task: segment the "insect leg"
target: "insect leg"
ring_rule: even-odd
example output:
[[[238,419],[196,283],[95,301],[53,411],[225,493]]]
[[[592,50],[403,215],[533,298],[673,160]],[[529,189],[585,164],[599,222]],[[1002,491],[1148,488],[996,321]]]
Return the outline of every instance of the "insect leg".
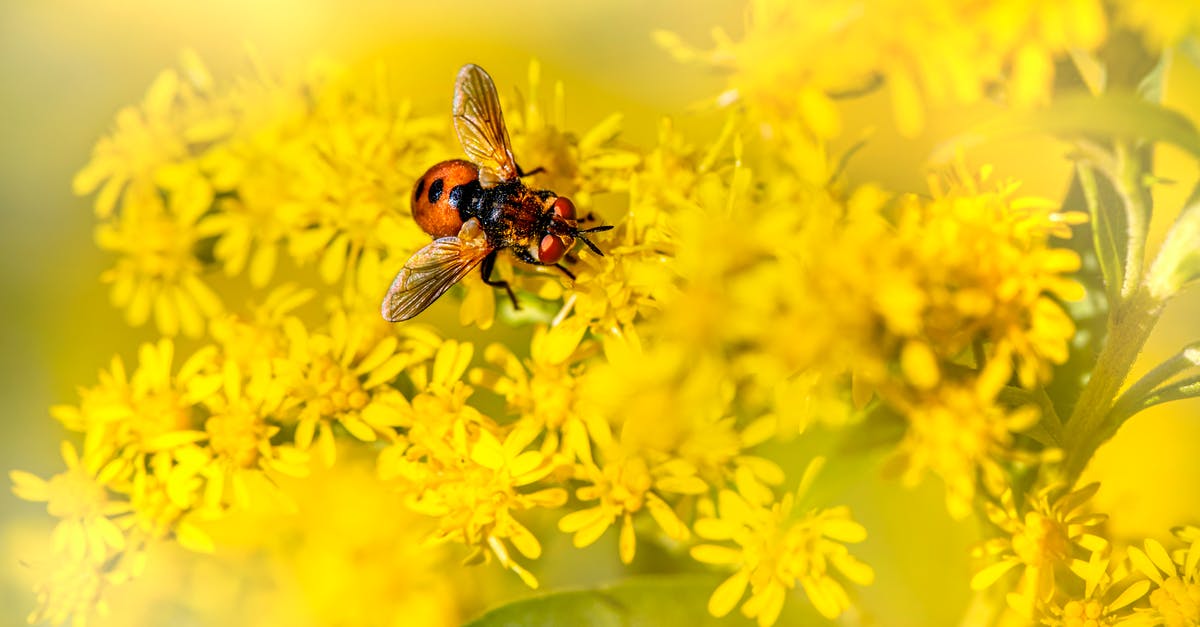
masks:
[[[496,249],[487,255],[481,263],[481,269],[483,282],[488,285],[497,288],[502,287],[506,290],[515,310],[519,310],[520,308],[514,293],[507,281],[501,280],[491,280],[491,276],[499,249]]]
[[[523,177],[530,176],[540,173],[545,172],[544,168],[540,166],[531,170],[527,172],[522,170],[518,163],[517,166],[517,172],[519,177]]]

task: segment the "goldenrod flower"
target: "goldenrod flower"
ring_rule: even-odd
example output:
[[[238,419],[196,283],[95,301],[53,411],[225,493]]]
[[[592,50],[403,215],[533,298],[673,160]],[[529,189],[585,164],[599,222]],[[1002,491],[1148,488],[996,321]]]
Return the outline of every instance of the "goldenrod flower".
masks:
[[[101,278],[131,325],[153,321],[161,338],[140,347],[133,367],[117,356],[76,404],[51,410],[68,430],[83,434],[82,451],[63,443],[64,471],[47,480],[13,470],[14,493],[46,504],[58,527],[33,620],[82,622],[104,607],[108,588],[143,573],[157,547],[216,553],[207,565],[260,566],[272,589],[196,595],[184,605],[225,606],[251,622],[452,624],[499,601],[483,586],[439,574],[451,544],[473,563],[495,561],[533,588],[555,527],[582,548],[614,528],[620,562],[632,564],[640,541],[665,544],[663,569],[683,554],[726,571],[706,609],[721,617],[737,608],[763,626],[775,624],[796,587],[830,621],[854,614],[850,584],[869,585],[876,573],[848,549],[868,534],[845,506],[804,506],[822,457],[799,474],[788,459],[828,444],[841,455],[892,454],[908,484],[937,474],[952,516],[983,513],[992,524],[976,555],[988,559],[969,584],[981,593],[971,610],[1003,622],[1004,601],[1024,618],[1053,626],[1200,623],[1200,529],[1184,528],[1174,553],[1152,539],[1127,552],[1100,535],[1105,517],[1088,509],[1097,486],[1047,485],[1057,455],[1086,463],[1110,407],[1134,407],[1139,391],[1190,393],[1192,360],[1174,359],[1116,397],[1140,344],[1122,341],[1154,323],[1137,298],[1109,294],[1110,337],[1077,337],[1074,305],[1096,274],[1084,246],[1061,244],[1084,218],[1051,200],[1023,195],[1019,184],[958,162],[931,174],[928,195],[870,181],[875,165],[847,167],[842,101],[881,88],[900,136],[921,133],[927,115],[968,104],[1007,111],[1045,104],[1068,56],[1088,78],[1126,79],[1107,34],[1110,22],[1139,29],[1155,50],[1190,44],[1196,11],[1090,0],[881,2],[750,0],[738,40],[717,28],[713,50],[699,51],[660,31],[658,41],[676,55],[726,72],[718,119],[659,121],[657,143],[643,148],[623,138],[623,113],[602,108],[592,128],[574,128],[565,115],[570,81],[544,81],[537,61],[502,110],[526,184],[574,199],[582,229],[600,223],[614,227],[562,258],[574,281],[552,268],[516,264],[501,254],[493,275],[519,291],[522,307],[488,335],[487,349],[415,321],[393,326],[378,318],[378,302],[396,269],[431,240],[409,216],[413,180],[435,162],[464,156],[451,124],[449,79],[434,109],[425,88],[406,93],[383,60],[345,69],[320,60],[280,72],[253,58],[254,72],[218,83],[190,51],[178,70],[161,73],[139,105],[124,110],[73,183],[77,194],[95,194],[96,243],[116,258]],[[1102,98],[1078,128],[1085,196],[1126,202],[1125,223],[1094,210],[1103,277],[1125,273],[1136,288],[1147,197],[1138,186],[1157,177],[1126,143],[1159,137],[1176,116],[1161,112],[1105,133],[1113,104]],[[497,320],[497,292],[474,271],[444,298],[457,301],[459,323],[487,329]],[[1034,129],[1056,130],[1058,110],[1028,115]],[[1091,167],[1114,178],[1112,189],[1087,184]],[[1097,368],[1085,372],[1091,348],[1101,347]],[[1186,129],[1169,135],[1186,149]]]
[[[789,493],[780,501],[749,498],[732,490],[722,490],[715,517],[699,519],[694,527],[697,535],[711,541],[734,542],[737,548],[721,544],[701,544],[692,548],[691,555],[699,561],[733,568],[736,572],[715,589],[707,607],[714,616],[724,616],[740,602],[749,586],[751,595],[742,606],[742,612],[764,627],[776,622],[789,590],[800,584],[816,610],[829,619],[837,618],[851,603],[843,585],[831,575],[836,571],[854,583],[868,586],[874,579],[874,570],[849,554],[845,544],[860,542],[866,537],[866,530],[852,519],[848,508],[816,509],[802,514],[794,512],[796,493]]]
[[[188,49],[181,56],[182,73],[166,69],[155,78],[140,107],[127,107],[118,112],[114,131],[96,144],[91,161],[74,177],[73,186],[76,195],[88,194],[100,187],[95,203],[96,215],[102,219],[111,216],[118,205],[128,202],[127,192],[159,187],[179,206],[190,207],[200,204],[206,208],[213,195],[212,187],[201,174],[198,156],[203,146],[226,135],[233,126],[233,117],[227,103],[212,94],[212,78],[196,54]]]
[[[126,546],[125,534],[110,518],[128,511],[128,503],[112,497],[108,489],[114,482],[126,478],[131,469],[125,459],[113,459],[111,448],[93,441],[88,442],[82,458],[71,443],[64,441],[61,445],[61,452],[67,469],[46,481],[24,471],[10,471],[14,494],[25,500],[47,503],[48,514],[60,519],[53,533],[53,544],[56,553],[69,562],[99,566]]]
[[[528,96],[505,110],[512,137],[514,154],[526,170],[542,168],[543,172],[533,176],[531,180],[539,187],[544,187],[571,198],[585,213],[594,205],[593,194],[622,191],[630,173],[642,160],[638,152],[619,147],[616,141],[621,129],[622,116],[617,113],[610,114],[591,128],[577,135],[569,131],[565,118],[565,90],[562,81],[555,82],[550,112],[545,111],[541,95],[541,64],[535,60],[530,63],[528,70]]]
[[[406,256],[428,240],[408,214],[413,181],[431,164],[459,153],[446,142],[450,116],[444,113],[415,116],[408,102],[391,95],[385,67],[379,65],[372,74],[345,77],[324,86],[305,130],[309,149],[292,156],[286,164],[292,182],[285,198],[291,209],[299,213],[299,227],[288,234],[288,251],[303,263],[315,259],[320,276],[330,284],[346,276],[346,293],[368,293],[373,301],[379,298],[378,287],[395,269],[381,265],[385,257]]]
[[[678,541],[686,540],[690,534],[686,526],[659,493],[704,491],[706,487],[702,482],[688,481],[686,477],[674,482],[669,478],[657,482],[643,458],[630,457],[608,461],[601,468],[587,462],[577,478],[591,484],[576,490],[576,497],[581,501],[598,501],[593,506],[567,514],[558,521],[559,530],[574,534],[573,542],[576,547],[589,546],[619,519],[621,526],[618,546],[621,560],[628,565],[636,554],[636,538],[632,516],[643,510],[647,510],[668,538]]]
[[[842,341],[862,342],[850,348],[867,361],[855,369],[868,379],[882,377],[885,363],[900,360],[909,387],[930,388],[938,382],[937,362],[952,362],[977,342],[984,342],[988,359],[1012,362],[1019,381],[1028,388],[1049,379],[1051,366],[1065,361],[1075,325],[1055,299],[1076,300],[1082,297],[1082,287],[1068,276],[1080,266],[1076,253],[1051,246],[1051,237],[1069,237],[1069,225],[1079,220],[1078,214],[1059,214],[1048,200],[1016,196],[1017,186],[1011,183],[988,184],[989,167],[978,176],[959,170],[946,185],[935,182],[933,199],[902,198],[894,224],[860,221],[816,252],[820,265],[823,291],[835,289],[857,301],[849,306],[874,315],[848,314],[843,321],[853,325]]]
[[[221,392],[204,400],[210,414],[204,424],[207,439],[202,447],[193,445],[186,468],[204,479],[203,501],[206,508],[217,511],[229,501],[240,507],[247,507],[249,500],[247,484],[248,475],[263,472],[275,472],[298,477],[308,475],[308,454],[289,446],[273,442],[280,430],[279,413],[283,400],[271,391],[269,364],[264,363],[253,373],[246,377],[235,362],[229,361],[224,365]]]
[[[300,450],[308,450],[316,441],[318,457],[326,466],[332,465],[336,455],[332,428],[335,422],[359,440],[369,442],[388,433],[397,413],[385,410],[406,404],[397,390],[386,385],[406,367],[422,357],[401,351],[399,342],[375,315],[366,321],[360,316],[353,317],[340,309],[334,312],[326,332],[312,334],[297,317],[285,320],[284,329],[290,343],[288,357],[277,364],[278,373],[288,390],[288,403],[297,405],[295,443]]]
[[[230,276],[245,272],[252,285],[262,287],[272,277],[287,237],[301,232],[305,226],[303,215],[293,198],[299,161],[314,154],[312,131],[313,113],[310,95],[329,83],[333,70],[325,64],[313,63],[297,76],[275,77],[259,66],[258,76],[245,78],[221,90],[222,97],[233,109],[233,126],[228,136],[208,147],[201,159],[202,170],[221,194],[211,211],[196,226],[205,237],[215,237],[212,254]]]
[[[1025,510],[1018,510],[1010,490],[1001,495],[1001,504],[985,503],[988,519],[1006,535],[986,541],[976,549],[976,554],[999,559],[977,572],[971,581],[971,588],[979,590],[989,587],[1014,568],[1019,569],[1020,577],[1016,592],[1009,595],[1008,603],[1026,615],[1031,615],[1035,602],[1048,600],[1055,590],[1056,577],[1073,563],[1076,553],[1083,552],[1089,554],[1105,549],[1108,541],[1094,533],[1094,528],[1104,522],[1107,516],[1086,512],[1088,502],[1100,484],[1092,484],[1073,491],[1065,491],[1061,485],[1051,485],[1030,496]]]
[[[900,403],[908,421],[908,429],[898,451],[905,464],[905,480],[915,486],[925,469],[935,471],[946,483],[946,502],[951,515],[962,519],[973,510],[977,482],[982,474],[989,485],[1004,485],[1005,471],[1002,464],[1017,455],[1013,450],[1014,435],[1031,427],[1040,417],[1040,411],[1031,405],[1009,410],[997,402],[998,385],[1006,379],[1007,368],[999,366],[1002,379],[988,373],[973,382],[942,384],[930,391]],[[993,363],[988,369],[997,369]]]
[[[541,545],[536,536],[517,519],[515,514],[534,508],[559,508],[568,497],[561,487],[528,488],[541,482],[558,467],[556,458],[528,448],[542,432],[541,426],[519,421],[506,430],[466,403],[473,390],[460,381],[474,353],[473,345],[447,341],[439,347],[431,365],[414,368],[411,375],[420,393],[399,414],[407,431],[380,454],[378,473],[385,479],[398,479],[405,503],[416,512],[437,518],[435,538],[459,542],[473,549],[470,561],[489,560],[493,555],[504,568],[514,571],[529,587],[538,587],[537,579],[511,556],[510,545],[530,560],[541,555]]]
[[[110,607],[106,597],[110,587],[128,581],[129,573],[124,569],[114,569],[105,565],[85,561],[65,560],[46,566],[47,576],[34,587],[39,606],[26,619],[31,625],[44,622],[57,626],[69,623],[74,627],[85,627],[89,616],[96,615],[105,616],[109,614]]]
[[[226,314],[212,320],[208,333],[218,345],[223,359],[235,363],[243,373],[260,373],[265,366],[275,373],[277,363],[288,355],[289,342],[284,330],[284,322],[293,315],[296,309],[314,298],[315,290],[302,288],[294,284],[285,284],[270,291],[260,303],[255,303],[245,315]],[[272,395],[286,396],[286,388],[277,376],[260,378],[264,384],[272,388]]]
[[[203,439],[201,419],[197,406],[220,382],[213,375],[214,348],[210,347],[199,350],[187,359],[174,371],[175,344],[166,338],[154,344],[144,344],[139,348],[137,368],[129,376],[121,359],[115,356],[108,371],[101,371],[99,385],[80,390],[80,406],[55,406],[51,411],[69,430],[87,433],[89,437],[108,445],[113,452],[140,463],[147,456],[159,451],[166,451]]]
[[[530,346],[530,358],[522,363],[509,348],[501,344],[490,344],[485,352],[485,359],[500,370],[473,370],[470,375],[472,383],[488,388],[505,398],[508,410],[528,426],[542,428],[545,432],[544,451],[565,453],[571,460],[591,460],[592,454],[588,423],[594,413],[586,411],[577,398],[576,388],[585,372],[580,362],[596,350],[594,343],[580,344],[588,327],[577,323],[563,323],[551,328],[539,327],[535,330]]]
[[[934,0],[915,10],[910,3],[889,1],[863,5],[853,2],[792,2],[785,0],[756,0],[749,5],[744,39],[735,42],[723,29],[715,29],[713,51],[696,51],[671,33],[657,32],[658,42],[682,60],[698,59],[731,73],[728,89],[715,100],[719,105],[743,101],[766,122],[780,125],[799,124],[816,138],[834,138],[841,132],[841,117],[831,98],[842,94],[864,91],[882,79],[890,93],[897,127],[903,134],[917,134],[924,125],[927,109],[954,103],[972,103],[983,99],[993,85],[1003,85],[1009,101],[1021,107],[1048,99],[1053,82],[1055,60],[1074,48],[1089,50],[1099,46],[1106,36],[1107,20],[1101,3],[1095,0],[1059,0],[1034,5],[1018,0],[977,4],[955,0]]]
[[[1054,627],[1097,627],[1111,625],[1134,625],[1132,605],[1144,597],[1150,587],[1150,582],[1143,580],[1134,580],[1125,559],[1117,560],[1108,557],[1108,547],[1099,551],[1093,551],[1088,561],[1074,560],[1071,565],[1071,572],[1078,576],[1084,585],[1080,593],[1072,594],[1066,586],[1062,587],[1050,603],[1037,605],[1040,623]]]
[[[412,487],[405,500],[413,510],[438,518],[436,537],[460,542],[474,549],[473,556],[482,559],[494,555],[503,567],[513,571],[530,587],[538,587],[536,578],[513,559],[509,550],[509,543],[527,558],[536,559],[541,555],[541,546],[534,534],[513,515],[535,507],[556,508],[567,499],[562,488],[547,488],[525,493],[517,489],[536,483],[547,476],[555,467],[541,452],[526,449],[536,430],[513,429],[502,441],[487,430],[480,430],[472,442],[453,443],[457,459],[428,459],[429,464],[437,470]]]
[[[115,305],[125,309],[127,321],[134,326],[143,325],[152,314],[158,331],[169,336],[182,332],[190,337],[203,333],[205,321],[219,314],[223,306],[218,296],[201,279],[203,268],[194,251],[201,235],[195,224],[211,203],[211,192],[202,192],[189,196],[177,192],[164,201],[158,189],[141,182],[133,182],[125,193],[120,213],[96,228],[96,241],[100,247],[119,254],[115,266],[101,274],[101,281],[112,284],[111,296]]]
[[[1153,583],[1149,598],[1150,608],[1138,611],[1138,618],[1168,627],[1180,627],[1200,625],[1200,527],[1186,526],[1174,530],[1176,537],[1184,543],[1184,547],[1169,553],[1162,544],[1151,538],[1144,542],[1144,550],[1134,546],[1129,547],[1129,557],[1133,567]]]

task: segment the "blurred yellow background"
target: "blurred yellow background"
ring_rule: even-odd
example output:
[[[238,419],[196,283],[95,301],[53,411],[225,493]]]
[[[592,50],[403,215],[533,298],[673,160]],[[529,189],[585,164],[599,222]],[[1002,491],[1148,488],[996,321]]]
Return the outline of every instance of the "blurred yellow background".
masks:
[[[537,2],[351,2],[220,1],[207,3],[119,0],[111,2],[0,2],[0,289],[2,300],[0,396],[6,400],[0,431],[0,466],[48,476],[62,469],[58,446],[63,432],[46,411],[51,404],[75,401],[75,387],[90,384],[115,353],[130,356],[136,343],[153,337],[151,328],[130,329],[111,306],[97,275],[112,262],[93,245],[90,201],[72,196],[70,182],[121,107],[138,101],[158,71],[175,64],[181,48],[194,48],[219,78],[246,72],[248,45],[272,68],[290,68],[320,54],[350,64],[365,59],[383,58],[419,111],[447,111],[454,72],[466,61],[485,65],[506,96],[514,86],[524,88],[529,59],[540,59],[545,84],[562,79],[567,89],[567,121],[572,130],[584,130],[614,110],[625,113],[625,140],[650,146],[660,117],[675,116],[696,138],[705,138],[721,121],[686,113],[689,105],[722,89],[722,78],[677,63],[653,44],[651,30],[665,27],[696,43],[707,44],[710,27],[719,23],[736,36],[741,30],[742,8],[737,2],[653,2],[626,0],[595,3]],[[863,592],[863,604],[882,625],[947,625],[960,616],[968,597],[966,548],[975,537],[974,523],[949,521],[938,486],[927,484],[914,494],[866,469],[839,494],[871,533],[861,556],[876,567],[877,582]],[[1115,536],[1163,536],[1172,524],[1200,522],[1200,404],[1192,402],[1157,408],[1133,421],[1099,456],[1089,475],[1104,482],[1096,503],[1110,514]],[[908,140],[881,129],[851,165],[855,182],[877,181],[894,190],[923,190],[923,161],[935,144],[987,111],[945,111],[919,138]],[[0,498],[0,624],[21,624],[35,602],[19,558],[33,540],[44,541],[53,525],[42,505]],[[994,163],[1000,175],[1026,181],[1026,191],[1056,198],[1063,196],[1069,170],[1063,146],[1047,140],[1029,139],[989,145],[968,157],[973,163]],[[1147,365],[1160,361],[1200,332],[1200,295],[1193,291],[1172,304],[1147,350]],[[1176,210],[1197,177],[1195,164],[1181,154],[1161,151],[1160,169],[1178,184],[1157,195],[1160,208]],[[888,128],[889,102],[874,95],[848,105],[847,144],[862,135],[855,129]],[[1180,63],[1172,74],[1168,101],[1200,121],[1200,73]],[[1156,224],[1160,238],[1168,216],[1159,215]]]

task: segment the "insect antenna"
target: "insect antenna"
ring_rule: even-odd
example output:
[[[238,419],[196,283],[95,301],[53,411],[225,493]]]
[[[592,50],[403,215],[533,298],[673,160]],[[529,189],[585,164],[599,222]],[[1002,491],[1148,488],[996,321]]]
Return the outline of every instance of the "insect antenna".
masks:
[[[611,230],[614,225],[604,225],[581,230],[577,230],[575,235],[581,240],[593,251],[600,256],[604,256],[603,252],[593,243],[583,234]]]

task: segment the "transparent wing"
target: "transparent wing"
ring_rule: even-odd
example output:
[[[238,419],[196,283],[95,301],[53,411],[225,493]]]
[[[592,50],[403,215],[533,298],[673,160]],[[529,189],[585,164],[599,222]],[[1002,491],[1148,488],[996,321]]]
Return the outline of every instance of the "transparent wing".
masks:
[[[505,125],[496,89],[490,76],[481,67],[468,63],[459,72],[456,80],[453,107],[453,119],[457,134],[468,158],[480,167],[480,183],[485,188],[490,188],[498,183],[518,178],[518,169],[511,150],[511,144]]]
[[[395,278],[382,303],[381,312],[384,318],[392,322],[408,320],[419,314],[479,264],[493,249],[487,242],[481,231],[477,220],[471,219],[463,226],[458,236],[440,238],[425,246],[412,256]]]

